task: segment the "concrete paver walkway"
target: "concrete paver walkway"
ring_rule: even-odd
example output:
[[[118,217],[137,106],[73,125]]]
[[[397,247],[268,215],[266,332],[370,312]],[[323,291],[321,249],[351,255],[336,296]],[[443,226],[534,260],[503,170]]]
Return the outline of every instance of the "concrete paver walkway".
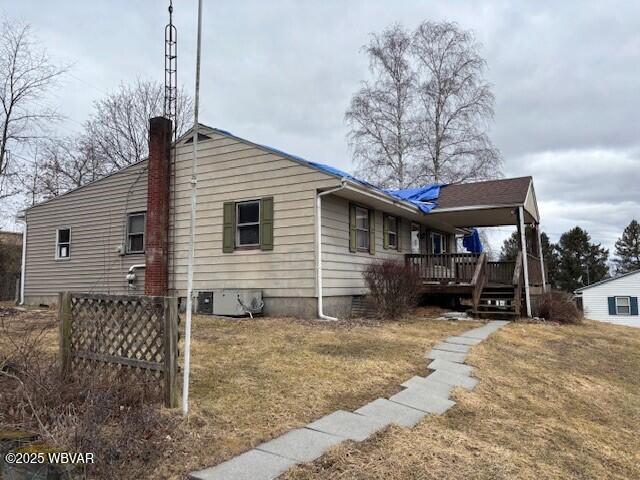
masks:
[[[434,372],[426,377],[414,376],[402,384],[403,390],[387,399],[379,398],[352,413],[340,410],[319,419],[302,428],[296,429],[218,465],[190,474],[192,480],[272,480],[297,464],[310,462],[320,457],[330,448],[346,440],[363,441],[376,432],[392,424],[411,428],[428,414],[442,414],[456,404],[450,398],[451,390],[458,386],[472,391],[479,381],[471,376],[472,367],[464,363],[471,347],[476,345],[509,322],[503,321],[493,321],[457,336],[449,337],[426,354],[431,361],[427,367]]]

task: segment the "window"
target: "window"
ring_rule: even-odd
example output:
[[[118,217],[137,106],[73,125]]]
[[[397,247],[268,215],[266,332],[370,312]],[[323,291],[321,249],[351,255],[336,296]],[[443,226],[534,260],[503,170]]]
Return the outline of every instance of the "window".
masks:
[[[446,252],[446,247],[445,236],[439,233],[431,233],[432,253],[435,254],[441,254]]]
[[[356,224],[356,246],[358,250],[369,250],[369,212],[367,209],[355,206]]]
[[[631,315],[630,302],[630,297],[615,297],[616,315]]]
[[[141,212],[139,213],[132,213],[128,215],[127,234],[127,253],[143,253],[145,248],[145,241],[144,241],[146,221],[146,212]]]
[[[56,232],[56,251],[55,258],[58,260],[66,260],[70,258],[70,228],[59,228]]]
[[[260,200],[249,201],[236,203],[236,246],[241,247],[256,247],[260,246]]]
[[[387,226],[387,242],[388,248],[393,249],[398,249],[398,222],[396,217],[390,216],[386,216]]]
[[[420,225],[412,222],[411,227],[411,253],[415,254],[419,254],[421,252],[420,243]]]

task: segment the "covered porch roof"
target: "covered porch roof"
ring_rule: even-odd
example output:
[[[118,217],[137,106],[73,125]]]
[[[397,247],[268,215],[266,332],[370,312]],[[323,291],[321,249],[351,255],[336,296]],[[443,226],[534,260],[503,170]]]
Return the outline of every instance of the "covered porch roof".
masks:
[[[528,176],[515,178],[493,180],[471,183],[446,185],[441,188],[436,207],[427,215],[433,219],[459,228],[472,227],[487,227],[518,224],[517,209],[523,206],[524,218],[524,223],[531,224],[539,224],[540,218],[532,177]]]

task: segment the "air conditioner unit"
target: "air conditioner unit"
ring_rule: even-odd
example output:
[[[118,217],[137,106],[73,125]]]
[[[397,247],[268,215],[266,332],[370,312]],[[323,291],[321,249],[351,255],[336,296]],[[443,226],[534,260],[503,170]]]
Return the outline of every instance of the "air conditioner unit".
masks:
[[[262,294],[262,290],[252,289],[222,289],[213,291],[213,314],[225,316],[239,316],[252,315],[261,312],[263,307]]]
[[[197,309],[197,313],[200,314],[209,315],[213,314],[213,291],[202,291],[198,292]]]

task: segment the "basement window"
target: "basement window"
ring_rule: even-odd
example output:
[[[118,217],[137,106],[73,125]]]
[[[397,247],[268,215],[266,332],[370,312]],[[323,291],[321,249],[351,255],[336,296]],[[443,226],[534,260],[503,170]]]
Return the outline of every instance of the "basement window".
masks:
[[[55,256],[56,260],[66,260],[70,259],[70,228],[59,228],[56,232],[56,252]]]
[[[630,315],[630,297],[615,297],[616,311],[616,315]]]
[[[146,216],[146,212],[128,213],[127,230],[127,253],[144,253],[145,242],[144,235],[145,237]]]
[[[244,201],[236,203],[236,246],[241,247],[260,247],[260,200]]]

